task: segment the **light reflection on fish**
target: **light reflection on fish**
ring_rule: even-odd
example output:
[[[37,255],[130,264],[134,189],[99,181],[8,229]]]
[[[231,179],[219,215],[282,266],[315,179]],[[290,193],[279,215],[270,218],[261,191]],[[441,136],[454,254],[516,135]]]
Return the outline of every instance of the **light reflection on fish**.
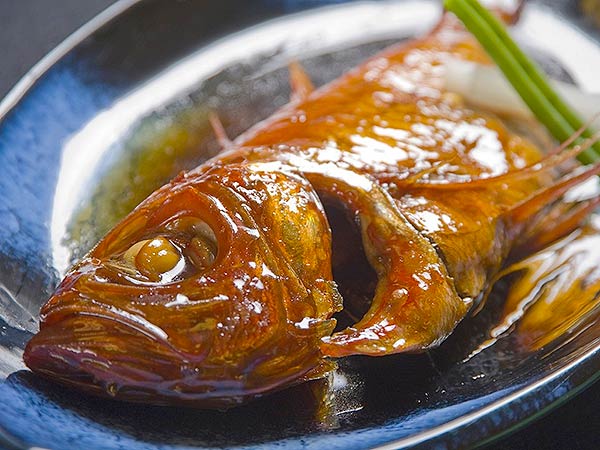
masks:
[[[481,297],[511,254],[538,249],[577,227],[598,202],[594,200],[574,204],[561,201],[565,191],[600,172],[597,166],[560,179],[558,168],[581,149],[543,156],[533,144],[509,131],[496,117],[468,109],[457,96],[442,90],[443,61],[452,58],[489,63],[482,50],[451,16],[445,16],[438,27],[425,37],[392,47],[334,82],[315,91],[298,65],[291,65],[293,96],[290,104],[230,143],[216,124],[225,152],[191,172],[183,173],[146,199],[69,272],[42,311],[40,331],[29,343],[24,356],[29,368],[62,383],[119,399],[157,403],[186,403],[209,408],[226,408],[251,398],[328,373],[334,365],[328,357],[421,352],[440,344]],[[353,322],[335,332],[335,314],[342,310]]]

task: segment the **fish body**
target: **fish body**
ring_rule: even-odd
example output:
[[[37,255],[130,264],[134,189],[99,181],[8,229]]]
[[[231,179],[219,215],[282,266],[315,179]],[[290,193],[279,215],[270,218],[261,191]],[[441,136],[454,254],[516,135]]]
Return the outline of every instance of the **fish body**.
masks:
[[[323,376],[333,367],[328,357],[420,352],[440,344],[480,299],[512,252],[540,240],[539,212],[563,189],[592,175],[561,181],[546,167],[555,161],[525,139],[514,134],[495,117],[469,109],[457,96],[442,90],[443,61],[452,58],[489,63],[482,49],[448,14],[428,36],[394,46],[334,82],[313,91],[303,75],[291,76],[297,92],[289,104],[236,139],[218,156],[188,173],[183,173],[147,198],[69,272],[50,300],[42,307],[40,330],[26,348],[25,361],[32,370],[71,386],[121,399],[157,403],[190,403],[198,407],[225,408],[301,381]],[[352,264],[357,244],[376,277],[372,300],[352,325],[335,332],[334,314],[351,306],[343,302],[332,273]],[[327,212],[331,207],[342,213],[358,241],[339,239],[332,252],[332,218]]]

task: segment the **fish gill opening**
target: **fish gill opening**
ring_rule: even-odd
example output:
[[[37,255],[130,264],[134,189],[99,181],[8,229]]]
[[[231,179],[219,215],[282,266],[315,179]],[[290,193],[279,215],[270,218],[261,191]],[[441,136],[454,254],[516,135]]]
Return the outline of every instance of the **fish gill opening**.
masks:
[[[337,284],[339,291],[343,298],[343,310],[336,314],[337,325],[335,331],[339,331],[353,325],[363,317],[370,307],[374,296],[377,283],[377,274],[368,262],[363,245],[359,225],[342,205],[333,201],[322,199],[325,210],[332,233],[332,267],[334,280]]]

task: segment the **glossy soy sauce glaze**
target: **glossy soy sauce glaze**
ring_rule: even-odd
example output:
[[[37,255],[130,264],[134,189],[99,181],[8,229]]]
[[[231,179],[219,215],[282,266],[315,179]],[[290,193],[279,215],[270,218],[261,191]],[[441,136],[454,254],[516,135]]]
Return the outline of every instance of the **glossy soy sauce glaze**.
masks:
[[[595,177],[596,167],[571,176],[567,156],[543,153],[527,140],[511,132],[494,116],[468,108],[459,96],[444,90],[443,78],[449,57],[488,65],[486,53],[453,15],[443,14],[436,26],[424,36],[394,45],[316,91],[299,66],[291,65],[292,101],[232,141],[215,125],[223,152],[189,172],[183,172],[147,197],[71,269],[40,312],[40,330],[28,343],[23,358],[30,369],[64,384],[118,399],[163,404],[188,403],[200,408],[227,408],[297,383],[322,377],[333,365],[327,358],[422,353],[440,346],[489,288],[511,254],[527,254],[578,228],[596,203],[566,200],[563,193]],[[356,225],[365,254],[378,278],[371,303],[364,315],[345,306],[358,320],[333,334],[333,315],[344,307],[332,274],[331,233],[322,202],[337,204]],[[508,9],[499,11],[511,23],[518,13]],[[353,263],[341,256],[344,266]],[[358,276],[363,284],[372,280]]]
[[[487,332],[498,320],[503,296],[493,295],[486,311],[464,326],[441,348],[432,354],[432,360],[426,357],[391,358],[387,361],[349,360],[342,371],[350,383],[337,382],[337,414],[332,426],[339,430],[365,429],[387,422],[388,435],[405,436],[408,425],[416,432],[427,428],[433,423],[454,417],[458,410],[451,407],[457,399],[477,407],[476,396],[497,398],[495,392],[501,387],[507,370],[511,370],[510,379],[518,384],[527,380],[533,375],[543,373],[544,367],[533,354],[531,358],[523,354],[509,337],[465,364],[458,363],[468,351],[486,338]],[[81,426],[89,432],[90,440],[103,439],[106,445],[119,445],[104,434],[103,426],[109,427],[132,445],[139,445],[133,440],[166,444],[211,445],[261,444],[286,437],[303,436],[309,431],[321,442],[336,442],[336,436],[319,434],[319,423],[327,423],[320,414],[316,418],[310,411],[314,409],[304,388],[297,388],[227,415],[129,406],[125,412],[121,405],[86,399],[86,404],[80,404],[77,396],[53,389],[42,382],[17,375],[10,378],[8,388],[22,388],[30,390],[33,402],[39,392],[38,411],[43,412],[56,403],[79,415]],[[362,433],[366,440],[347,439],[342,447],[362,446],[361,442],[367,442],[371,445],[381,442],[380,431]],[[573,344],[568,342],[556,354],[576,355]],[[40,437],[43,433],[32,419],[33,429]],[[585,347],[587,333],[576,342]],[[428,413],[429,408],[438,408],[439,413]],[[401,421],[389,421],[389,417],[402,417]],[[71,430],[70,435],[77,435],[78,430]],[[51,436],[46,436],[46,442],[52,442]],[[12,404],[21,405],[21,400]],[[291,411],[287,415],[280,411]]]
[[[189,403],[201,408],[226,408],[325,374],[332,364],[325,357],[419,353],[437,347],[454,330],[512,251],[525,244],[543,246],[551,229],[539,218],[546,209],[567,232],[579,222],[559,222],[569,212],[560,194],[563,185],[576,186],[594,174],[586,171],[581,178],[555,177],[549,169],[562,167],[560,158],[545,157],[527,141],[511,133],[494,117],[468,109],[458,97],[443,91],[441,80],[448,57],[486,64],[487,56],[455,18],[445,13],[429,34],[389,48],[317,91],[303,73],[291,67],[292,101],[232,141],[221,137],[225,151],[195,169],[179,175],[145,199],[70,270],[40,312],[40,331],[29,341],[23,357],[29,369],[67,385],[118,399],[164,404]],[[336,202],[357,225],[366,255],[377,274],[377,285],[369,310],[351,326],[332,334],[334,314],[342,309],[342,301],[332,277],[331,234],[321,201]]]
[[[182,98],[172,99],[170,104],[152,112],[128,131],[123,143],[109,150],[105,160],[91,175],[90,190],[81,206],[76,205],[66,226],[65,246],[69,249],[69,263],[73,263],[82,256],[113,226],[153,191],[167,182],[181,171],[193,169],[217,153],[220,149],[209,122],[209,113],[216,113],[230,136],[234,137],[272,113],[287,102],[290,95],[286,53],[279,49],[273,54],[257,56],[243,62],[235,62],[214,76],[200,82],[196,88]],[[396,41],[382,40],[338,49],[302,59],[302,63],[319,86],[330,81],[376,52]],[[91,136],[90,130],[85,129],[71,139],[80,143]]]

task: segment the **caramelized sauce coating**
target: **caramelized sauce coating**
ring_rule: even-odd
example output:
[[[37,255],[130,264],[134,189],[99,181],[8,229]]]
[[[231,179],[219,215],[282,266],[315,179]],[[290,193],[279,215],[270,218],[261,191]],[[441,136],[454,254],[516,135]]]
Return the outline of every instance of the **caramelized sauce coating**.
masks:
[[[448,15],[429,36],[395,46],[330,84],[315,91],[296,66],[293,78],[298,91],[289,105],[236,139],[223,154],[157,190],[118,225],[71,271],[42,309],[40,332],[29,342],[24,361],[33,370],[68,385],[119,399],[157,403],[187,403],[206,408],[225,408],[294,383],[324,375],[333,365],[327,357],[421,352],[443,341],[488,287],[510,254],[540,243],[550,226],[568,233],[578,222],[561,222],[561,196],[565,189],[593,175],[587,172],[573,179],[559,179],[554,157],[544,157],[534,145],[509,131],[496,117],[469,109],[457,96],[440,90],[445,61],[449,56],[488,63],[478,44]],[[361,264],[370,264],[365,291],[348,305],[354,322],[334,333],[334,314],[342,309],[342,300],[331,274],[347,268],[353,251],[344,251],[344,239],[337,239],[332,268],[332,235],[322,200],[343,215],[331,221],[335,230],[346,230],[348,246],[360,239]],[[551,212],[557,219],[550,225],[541,218]],[[373,292],[373,299],[365,303],[364,292]]]

